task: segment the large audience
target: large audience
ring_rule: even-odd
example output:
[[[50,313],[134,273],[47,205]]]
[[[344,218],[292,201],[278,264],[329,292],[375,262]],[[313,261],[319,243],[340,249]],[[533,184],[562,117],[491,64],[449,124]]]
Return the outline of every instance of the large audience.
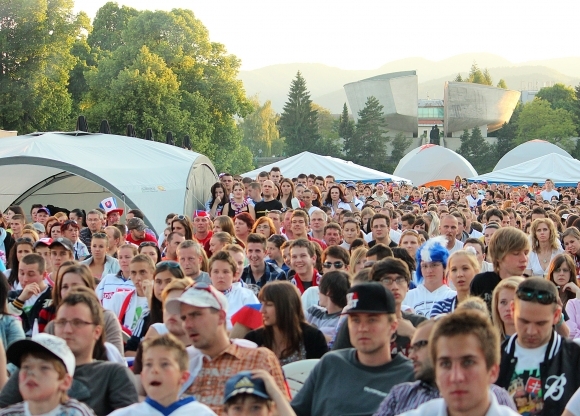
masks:
[[[20,205],[6,208],[0,222],[0,415],[278,415],[282,416],[369,415],[580,415],[580,187],[558,187],[551,180],[525,185],[470,183],[458,176],[452,185],[413,186],[405,183],[340,181],[334,177],[302,174],[290,179],[277,167],[251,178],[221,173],[204,208],[190,213],[166,213],[166,228],[158,236],[138,207],[125,212],[112,196],[90,211],[34,203],[26,213]]]

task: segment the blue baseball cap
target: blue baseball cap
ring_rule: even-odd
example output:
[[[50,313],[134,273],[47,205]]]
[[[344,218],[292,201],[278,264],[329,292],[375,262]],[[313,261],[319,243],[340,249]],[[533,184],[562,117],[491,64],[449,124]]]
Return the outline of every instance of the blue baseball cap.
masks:
[[[227,380],[224,391],[224,403],[239,394],[250,394],[270,401],[271,399],[266,390],[265,384],[263,380],[258,378],[252,378],[252,373],[249,371],[241,371]]]

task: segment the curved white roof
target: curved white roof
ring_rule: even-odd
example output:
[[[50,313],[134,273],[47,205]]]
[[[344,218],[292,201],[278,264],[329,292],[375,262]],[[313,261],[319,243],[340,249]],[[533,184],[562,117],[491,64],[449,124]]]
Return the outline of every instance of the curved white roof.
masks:
[[[514,185],[530,185],[535,182],[540,184],[544,183],[546,179],[550,179],[554,182],[556,186],[576,186],[580,177],[580,161],[557,153],[550,153],[550,154],[499,170],[474,177],[469,177],[469,181],[485,181],[492,183]]]
[[[123,136],[75,132],[71,133],[43,133],[0,139],[0,208],[4,209],[13,204],[20,204],[27,213],[32,203],[49,204],[69,209],[80,208],[87,210],[96,208],[102,200],[112,194],[117,198],[118,206],[126,209],[137,208],[143,211],[146,223],[159,233],[165,228],[165,217],[170,212],[191,215],[194,209],[202,208],[209,195],[210,186],[217,181],[217,175],[212,163],[206,156],[163,143]]]
[[[416,185],[421,185],[438,180],[449,180],[453,181],[458,174],[461,177],[472,177],[478,175],[473,167],[465,158],[453,151],[447,148],[432,144],[427,144],[414,149],[402,158],[396,168],[393,174],[409,178]]]
[[[517,165],[521,163],[547,155],[553,153],[572,158],[570,154],[560,147],[556,145],[543,140],[539,140],[535,139],[521,144],[504,155],[497,163],[493,170],[494,171]]]
[[[323,176],[330,175],[334,176],[337,181],[356,181],[377,182],[381,180],[399,182],[404,181],[409,182],[409,179],[392,175],[346,161],[341,159],[328,156],[322,156],[308,152],[303,152],[298,154],[277,162],[273,163],[240,175],[244,177],[256,178],[260,172],[265,171],[269,172],[275,166],[280,168],[282,175],[289,178],[296,177],[300,174],[313,174]]]

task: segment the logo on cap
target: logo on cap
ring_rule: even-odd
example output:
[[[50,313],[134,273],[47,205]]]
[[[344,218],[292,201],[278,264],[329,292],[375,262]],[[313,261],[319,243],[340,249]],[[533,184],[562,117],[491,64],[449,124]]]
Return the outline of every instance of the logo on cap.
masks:
[[[109,200],[105,202],[105,207],[107,208],[111,208],[112,206],[112,202]]]
[[[358,293],[356,292],[351,292],[353,293],[348,293],[347,296],[348,305],[352,308],[356,308],[356,307],[358,303]]]
[[[250,378],[244,377],[236,383],[234,387],[235,389],[242,388],[250,388],[254,387],[254,383],[249,379]]]

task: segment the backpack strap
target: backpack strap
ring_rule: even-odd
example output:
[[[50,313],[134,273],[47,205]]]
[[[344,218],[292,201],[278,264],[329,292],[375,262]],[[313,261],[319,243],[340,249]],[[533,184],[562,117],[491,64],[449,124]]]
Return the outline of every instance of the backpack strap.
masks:
[[[130,303],[133,295],[133,294],[137,291],[133,290],[132,291],[131,290],[123,301],[120,311],[119,316],[119,321],[121,326],[124,331],[129,333],[130,336],[132,333],[132,331],[124,325],[124,320]]]

